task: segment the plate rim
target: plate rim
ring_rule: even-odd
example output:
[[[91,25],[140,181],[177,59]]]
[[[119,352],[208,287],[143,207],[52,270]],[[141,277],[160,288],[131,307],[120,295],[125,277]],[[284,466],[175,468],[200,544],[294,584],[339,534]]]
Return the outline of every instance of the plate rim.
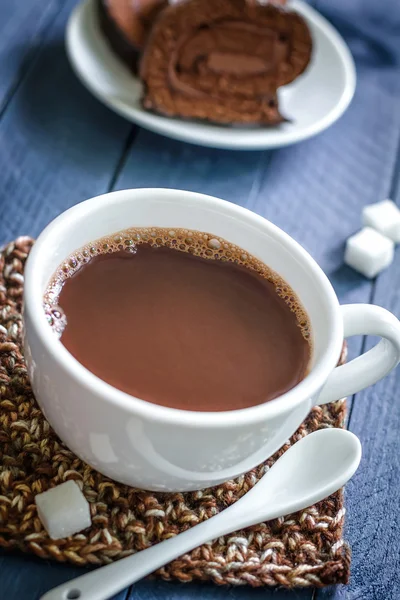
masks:
[[[329,38],[344,69],[345,79],[344,87],[340,99],[332,109],[316,122],[312,123],[299,132],[294,129],[285,133],[283,139],[280,139],[280,132],[276,128],[270,129],[266,128],[241,131],[238,127],[235,131],[236,136],[229,140],[224,137],[220,140],[215,137],[211,140],[207,139],[208,128],[212,127],[215,134],[226,129],[217,125],[203,124],[204,132],[200,137],[194,133],[182,131],[174,126],[174,119],[160,115],[156,115],[142,109],[127,104],[122,100],[102,94],[85,74],[77,59],[72,42],[75,30],[85,16],[85,11],[95,10],[95,0],[83,0],[75,6],[68,19],[65,34],[65,45],[68,59],[75,74],[84,87],[103,104],[127,120],[139,126],[158,134],[169,138],[204,147],[232,150],[265,150],[279,148],[294,144],[311,138],[325,130],[338,120],[347,109],[351,102],[355,93],[357,76],[354,60],[349,48],[341,35],[327,19],[311,6],[300,0],[289,0],[289,6],[320,30],[324,36]],[[241,138],[241,133],[247,133],[246,137]]]

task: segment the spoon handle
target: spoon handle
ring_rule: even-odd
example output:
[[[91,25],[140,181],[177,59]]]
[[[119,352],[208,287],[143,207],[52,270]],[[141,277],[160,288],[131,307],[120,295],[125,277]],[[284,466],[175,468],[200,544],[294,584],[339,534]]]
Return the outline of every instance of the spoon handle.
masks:
[[[51,590],[42,596],[41,600],[106,600],[115,594],[166,564],[208,541],[236,530],[251,523],[254,519],[245,517],[247,523],[243,524],[243,512],[240,506],[238,511],[234,504],[221,513],[198,525],[176,536],[135,554],[71,580]]]

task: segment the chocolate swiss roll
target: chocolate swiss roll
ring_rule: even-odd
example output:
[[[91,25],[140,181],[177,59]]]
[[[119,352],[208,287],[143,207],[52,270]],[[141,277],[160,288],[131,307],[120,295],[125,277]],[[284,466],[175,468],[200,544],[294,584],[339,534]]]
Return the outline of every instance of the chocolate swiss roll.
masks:
[[[169,116],[206,120],[218,123],[275,125],[283,121],[284,117],[279,112],[277,94],[278,88],[292,81],[303,72],[309,63],[312,47],[312,39],[305,21],[297,14],[273,5],[263,5],[243,0],[185,0],[161,10],[149,35],[141,61],[140,74],[145,86],[143,104],[146,109]]]
[[[150,29],[157,15],[162,8],[168,4],[168,0],[98,0],[98,10],[100,26],[103,34],[112,49],[135,74],[138,70],[138,61]]]

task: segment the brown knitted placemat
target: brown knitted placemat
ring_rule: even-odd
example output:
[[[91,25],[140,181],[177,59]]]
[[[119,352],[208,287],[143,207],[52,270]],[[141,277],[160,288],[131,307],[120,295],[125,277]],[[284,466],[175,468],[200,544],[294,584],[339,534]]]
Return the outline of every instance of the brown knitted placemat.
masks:
[[[265,463],[245,475],[217,487],[196,492],[170,494],[146,492],[118,484],[98,473],[68,450],[52,430],[37,405],[31,390],[21,348],[22,324],[21,311],[24,264],[33,242],[28,238],[20,238],[5,247],[0,254],[0,546],[32,552],[43,558],[83,565],[99,565],[121,558],[174,535],[210,517],[234,502],[249,490],[289,445],[312,431],[327,427],[343,427],[345,412],[345,400],[314,409],[286,446]],[[343,496],[341,491],[301,512],[258,525],[216,540],[197,549],[159,570],[158,575],[169,580],[211,580],[219,584],[239,584],[293,587],[319,586],[348,582],[351,552],[341,536],[344,518]],[[37,515],[34,495],[70,479],[77,480],[91,505],[92,528],[66,539],[53,541],[46,534]]]

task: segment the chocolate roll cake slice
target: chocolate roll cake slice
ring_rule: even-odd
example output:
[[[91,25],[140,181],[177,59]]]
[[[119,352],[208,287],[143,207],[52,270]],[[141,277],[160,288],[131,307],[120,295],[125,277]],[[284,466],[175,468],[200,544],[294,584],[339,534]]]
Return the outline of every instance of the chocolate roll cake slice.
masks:
[[[147,37],[153,23],[159,12],[168,4],[168,0],[98,0],[98,10],[100,26],[104,35],[112,49],[129,67],[136,74],[138,70],[138,62]]]
[[[165,115],[207,120],[212,122],[231,124],[278,124],[284,120],[278,109],[277,91],[279,87],[292,81],[305,70],[310,59],[312,46],[311,36],[305,21],[297,14],[272,5],[262,5],[244,0],[186,0],[166,8],[160,12],[149,36],[141,62],[140,74],[145,86],[143,104],[145,108]]]

